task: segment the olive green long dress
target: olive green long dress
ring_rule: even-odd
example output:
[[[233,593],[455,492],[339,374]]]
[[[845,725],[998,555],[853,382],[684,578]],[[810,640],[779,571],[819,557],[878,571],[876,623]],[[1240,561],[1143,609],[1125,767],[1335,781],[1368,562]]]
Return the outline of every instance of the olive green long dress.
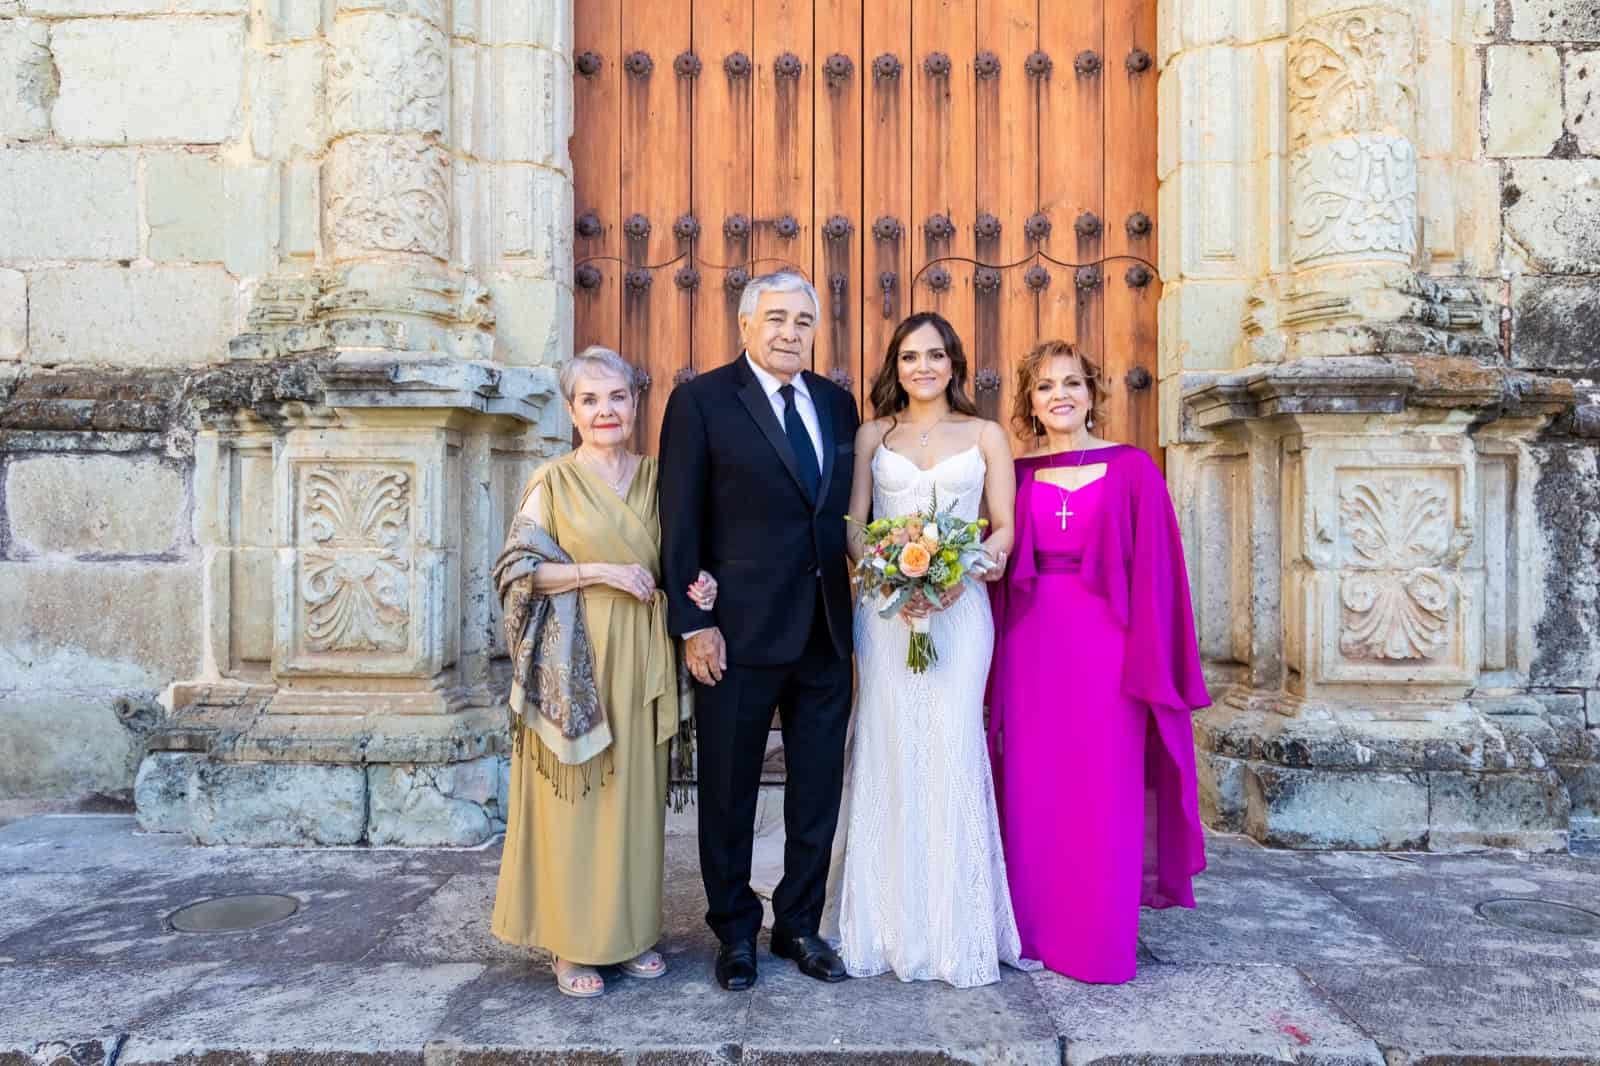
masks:
[[[668,786],[668,749],[680,719],[675,648],[666,627],[665,596],[659,592],[650,606],[605,585],[581,590],[588,634],[594,650],[596,678],[613,736],[611,748],[581,768],[555,767],[569,776],[560,797],[549,775],[554,759],[529,730],[512,761],[507,828],[492,921],[493,935],[512,944],[545,948],[564,960],[587,965],[606,965],[628,960],[655,946],[661,934],[665,803]],[[536,472],[523,491],[525,502],[539,484],[545,488],[538,521],[576,563],[635,563],[660,576],[656,461],[644,457],[623,499],[571,453]]]

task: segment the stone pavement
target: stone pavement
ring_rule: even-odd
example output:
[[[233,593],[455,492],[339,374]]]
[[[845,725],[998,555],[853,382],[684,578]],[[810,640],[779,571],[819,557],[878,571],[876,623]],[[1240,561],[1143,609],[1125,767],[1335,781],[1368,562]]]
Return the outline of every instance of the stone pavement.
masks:
[[[487,931],[498,851],[197,849],[174,837],[138,835],[126,815],[24,816],[0,828],[0,1064],[355,1064],[692,1063],[1207,1063],[1409,1064],[1600,1063],[1600,919],[1569,908],[1600,911],[1600,856],[1310,854],[1267,851],[1239,838],[1213,837],[1198,911],[1145,913],[1141,974],[1126,987],[1089,987],[1055,975],[1008,972],[999,985],[972,991],[879,978],[823,987],[764,954],[756,989],[732,996],[714,987],[692,836],[669,838],[667,978],[651,983],[619,977],[601,1001],[564,1000],[538,958],[495,942]],[[166,916],[192,901],[234,893],[286,893],[300,902],[296,916],[254,931],[224,934],[175,933]],[[1536,899],[1568,906],[1533,910],[1542,933],[1504,924],[1529,915],[1496,899]]]

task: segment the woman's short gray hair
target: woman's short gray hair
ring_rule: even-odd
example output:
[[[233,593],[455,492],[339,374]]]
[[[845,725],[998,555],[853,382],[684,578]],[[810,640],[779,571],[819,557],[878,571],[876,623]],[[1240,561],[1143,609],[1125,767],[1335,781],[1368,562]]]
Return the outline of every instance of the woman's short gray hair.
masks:
[[[570,404],[575,401],[575,391],[579,378],[587,374],[599,376],[617,376],[627,382],[631,395],[638,396],[638,380],[635,367],[614,350],[603,346],[592,345],[564,361],[559,368],[559,384],[565,400]]]
[[[750,280],[743,289],[738,310],[738,318],[743,319],[754,315],[761,295],[767,292],[803,292],[809,296],[815,310],[816,317],[820,318],[820,303],[816,289],[803,277],[793,272],[777,272],[756,277]]]

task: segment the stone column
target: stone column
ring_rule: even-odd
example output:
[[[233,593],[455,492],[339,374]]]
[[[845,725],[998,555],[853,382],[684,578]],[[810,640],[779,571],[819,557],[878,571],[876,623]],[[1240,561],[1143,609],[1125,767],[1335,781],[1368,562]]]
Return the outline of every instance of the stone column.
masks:
[[[1429,67],[1437,86],[1419,79],[1420,57],[1459,56],[1457,15],[1437,19],[1422,4],[1292,0],[1285,42],[1259,45],[1269,76],[1258,140],[1283,151],[1258,153],[1257,181],[1285,197],[1269,203],[1264,246],[1232,351],[1232,369],[1185,368],[1168,464],[1189,542],[1200,634],[1216,705],[1197,717],[1204,813],[1212,823],[1288,847],[1450,848],[1499,844],[1558,849],[1567,843],[1568,798],[1535,738],[1549,733],[1527,685],[1533,615],[1527,554],[1533,541],[1529,439],[1572,401],[1570,385],[1507,368],[1481,280],[1450,274],[1461,236],[1424,238],[1425,201],[1452,203],[1464,186],[1435,165],[1435,187],[1423,185],[1424,113],[1445,129],[1444,158],[1477,151],[1476,129],[1458,145],[1456,111],[1476,109],[1476,90],[1457,66]],[[1180,100],[1204,87],[1179,84],[1167,92]],[[1184,219],[1206,205],[1180,202]]]
[[[320,203],[320,225],[255,288],[246,331],[231,344],[233,358],[302,367],[305,397],[208,414],[197,444],[207,560],[208,650],[205,675],[174,690],[175,716],[140,775],[139,806],[147,827],[184,831],[204,843],[479,843],[504,815],[506,662],[490,571],[524,478],[564,443],[566,429],[552,369],[529,353],[559,356],[570,342],[570,325],[546,314],[538,338],[524,308],[514,305],[515,344],[500,344],[490,287],[504,285],[504,260],[527,256],[533,244],[499,223],[515,218],[528,235],[566,232],[568,170],[501,165],[528,156],[529,130],[549,127],[539,144],[566,144],[571,111],[553,102],[543,115],[514,76],[490,91],[478,75],[526,67],[571,33],[550,32],[542,48],[526,42],[534,27],[571,23],[569,8],[530,0],[528,19],[498,18],[521,50],[488,63],[495,35],[471,0],[429,0],[401,5],[339,0],[319,44],[325,58],[320,100],[305,121]],[[547,284],[556,289],[569,269],[545,259]],[[542,61],[554,77],[565,76],[565,58]]]

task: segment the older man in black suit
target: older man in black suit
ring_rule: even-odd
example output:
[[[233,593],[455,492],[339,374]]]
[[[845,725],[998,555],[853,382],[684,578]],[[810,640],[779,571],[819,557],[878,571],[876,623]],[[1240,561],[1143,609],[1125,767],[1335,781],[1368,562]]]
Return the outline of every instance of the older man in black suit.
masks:
[[[661,431],[659,488],[666,590],[687,590],[703,567],[719,581],[719,597],[713,611],[702,611],[684,594],[669,592],[669,627],[686,641],[689,668],[696,679],[700,856],[709,907],[707,920],[721,942],[716,967],[718,982],[730,991],[750,987],[757,977],[755,943],[763,908],[749,883],[757,797],[772,710],[779,711],[786,757],[784,877],[774,893],[773,955],[794,960],[803,973],[827,982],[845,979],[843,963],[817,934],[841,794],[844,746],[851,699],[852,624],[845,527],[858,416],[852,395],[809,370],[820,305],[813,287],[794,273],[754,278],[743,291],[738,317],[745,350],[738,359],[675,388],[668,403]]]

